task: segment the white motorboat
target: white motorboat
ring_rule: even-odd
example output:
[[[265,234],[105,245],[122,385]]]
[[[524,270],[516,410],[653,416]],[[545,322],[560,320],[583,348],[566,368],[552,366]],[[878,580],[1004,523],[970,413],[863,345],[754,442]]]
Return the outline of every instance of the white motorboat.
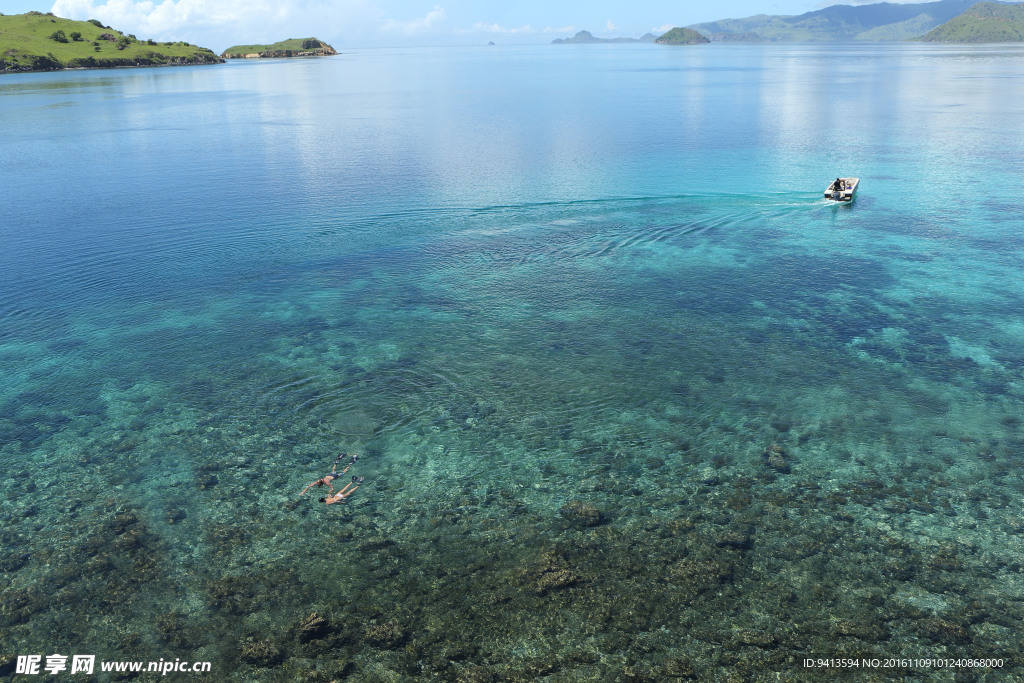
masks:
[[[824,193],[824,197],[830,200],[844,202],[852,201],[859,185],[859,178],[838,178],[830,184]]]

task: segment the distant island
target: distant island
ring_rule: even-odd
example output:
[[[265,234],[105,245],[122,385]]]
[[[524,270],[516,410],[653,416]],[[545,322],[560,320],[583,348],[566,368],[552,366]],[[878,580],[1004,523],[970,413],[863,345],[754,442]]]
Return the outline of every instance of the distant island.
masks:
[[[552,40],[552,44],[577,44],[600,43],[635,43],[639,42],[648,43],[654,43],[657,37],[648,32],[639,38],[622,37],[607,39],[594,37],[589,31],[581,30],[571,38],[561,38]]]
[[[151,40],[139,40],[133,35],[126,35],[96,20],[78,21],[56,17],[51,13],[29,12],[21,15],[0,15],[0,72],[45,71],[67,69],[206,64],[220,63],[224,61],[211,50],[182,42],[158,42]]]
[[[655,43],[659,44],[674,45],[686,45],[708,43],[711,41],[694,29],[688,28],[675,27],[656,39]]]
[[[1024,6],[1017,4],[1009,4],[990,2],[979,2],[960,15],[935,28],[920,38],[923,42],[947,42],[968,43],[991,42],[1024,42]]]
[[[225,50],[220,56],[226,59],[247,58],[283,58],[338,55],[337,51],[326,43],[312,37],[308,38],[289,39],[266,45],[255,44],[249,45],[236,45]]]
[[[920,40],[951,42],[1002,42],[1022,40],[1019,28],[1020,5],[972,0],[939,0],[935,2],[906,4],[885,2],[867,5],[836,5],[794,16],[761,14],[741,19],[726,19],[689,26],[712,41],[767,42],[903,41]]]

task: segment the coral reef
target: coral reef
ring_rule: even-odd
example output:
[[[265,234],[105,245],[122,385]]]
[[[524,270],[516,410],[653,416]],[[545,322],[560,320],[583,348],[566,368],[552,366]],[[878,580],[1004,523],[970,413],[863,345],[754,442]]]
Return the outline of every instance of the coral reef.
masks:
[[[753,279],[727,277],[716,268],[655,261],[612,278],[573,260],[545,266],[501,256],[529,248],[514,231],[474,246],[491,249],[486,264],[434,254],[428,268],[419,261],[329,264],[279,285],[232,285],[232,305],[195,306],[163,325],[164,309],[135,311],[110,349],[64,339],[57,370],[42,361],[0,401],[1,514],[0,625],[12,652],[87,652],[115,660],[180,655],[215,662],[226,681],[449,680],[837,680],[840,669],[804,670],[804,657],[1002,657],[1005,668],[949,672],[949,679],[1022,678],[1019,594],[1024,590],[1020,393],[999,370],[951,355],[946,331],[892,302],[883,310],[872,304],[877,288],[894,284],[883,269],[854,258],[847,278],[833,277],[830,261],[802,252],[764,260]],[[361,453],[357,472],[367,479],[346,505],[325,506],[300,492],[340,450]],[[645,206],[644,219],[667,231],[679,220],[673,207]],[[623,219],[598,213],[590,222],[603,235],[636,218],[633,206]],[[515,306],[495,306],[493,291],[516,291]],[[809,271],[829,298],[800,289]],[[174,362],[160,363],[149,349],[177,349]],[[922,671],[899,668],[885,675],[912,681]],[[1022,351],[1005,338],[1001,363]],[[579,207],[545,220],[578,220]]]

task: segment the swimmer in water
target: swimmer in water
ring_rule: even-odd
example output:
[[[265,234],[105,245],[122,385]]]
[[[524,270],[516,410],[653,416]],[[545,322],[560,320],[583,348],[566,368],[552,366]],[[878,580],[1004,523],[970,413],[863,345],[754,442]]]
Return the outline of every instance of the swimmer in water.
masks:
[[[301,497],[308,489],[315,486],[320,487],[327,485],[333,495],[333,489],[332,480],[346,473],[349,469],[358,459],[357,455],[350,455],[351,460],[340,473],[335,472],[337,467],[342,458],[349,454],[343,452],[338,455],[330,473],[315,481],[306,486],[300,494]]]
[[[357,477],[353,476],[351,481],[347,484],[334,495],[323,498],[319,498],[319,502],[323,502],[327,505],[346,502],[347,498],[359,488],[365,477]]]

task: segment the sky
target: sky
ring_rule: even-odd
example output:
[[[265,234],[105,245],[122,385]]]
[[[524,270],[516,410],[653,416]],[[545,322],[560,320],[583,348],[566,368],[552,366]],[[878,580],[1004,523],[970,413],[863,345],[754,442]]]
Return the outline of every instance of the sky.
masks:
[[[496,43],[549,43],[553,38],[568,37],[585,28],[597,37],[638,37],[647,32],[659,34],[673,27],[728,18],[740,18],[758,14],[800,14],[838,3],[833,0],[562,0],[283,0],[56,0],[47,7],[48,0],[0,0],[0,13],[13,14],[37,10],[72,19],[96,19],[126,33],[159,41],[182,40],[220,51],[232,45],[275,42],[287,38],[316,36],[341,50],[347,47],[457,45]],[[874,0],[849,0],[841,4],[868,4]]]

